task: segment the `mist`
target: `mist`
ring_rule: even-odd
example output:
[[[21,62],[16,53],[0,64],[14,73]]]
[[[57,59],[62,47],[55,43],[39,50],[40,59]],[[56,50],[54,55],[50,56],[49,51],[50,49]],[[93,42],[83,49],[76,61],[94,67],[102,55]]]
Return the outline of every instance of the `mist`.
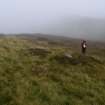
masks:
[[[7,0],[0,0],[0,33],[9,34],[18,33],[40,33],[56,35],[66,36],[78,38],[82,38],[98,40],[105,40],[105,1],[103,0]]]

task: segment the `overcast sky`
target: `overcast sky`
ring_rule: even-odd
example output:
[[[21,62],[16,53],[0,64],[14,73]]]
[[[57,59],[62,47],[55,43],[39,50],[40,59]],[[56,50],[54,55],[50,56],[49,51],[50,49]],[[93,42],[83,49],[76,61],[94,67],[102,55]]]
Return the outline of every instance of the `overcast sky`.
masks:
[[[49,24],[55,23],[60,20],[69,18],[72,16],[84,16],[92,18],[105,18],[105,0],[0,0],[0,33],[41,33],[39,32],[44,33],[44,31],[45,27],[49,27]]]

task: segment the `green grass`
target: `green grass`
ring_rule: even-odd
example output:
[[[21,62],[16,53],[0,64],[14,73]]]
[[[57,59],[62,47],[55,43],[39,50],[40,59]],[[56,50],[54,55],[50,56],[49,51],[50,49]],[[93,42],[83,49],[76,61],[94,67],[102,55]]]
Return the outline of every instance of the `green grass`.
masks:
[[[73,52],[72,48],[68,49],[66,47],[62,46],[54,46],[50,47],[50,45],[45,45],[31,42],[31,41],[21,39],[13,37],[9,38],[8,37],[6,38],[1,38],[0,41],[0,105],[105,105],[105,49],[99,49],[99,51],[94,49],[86,56],[82,56],[77,52],[75,51]],[[41,48],[45,48],[51,53],[46,53],[42,51],[32,53],[28,50],[30,49],[34,49],[36,51],[35,49],[40,47]],[[73,58],[69,59],[64,58],[64,54],[66,51],[71,52]]]

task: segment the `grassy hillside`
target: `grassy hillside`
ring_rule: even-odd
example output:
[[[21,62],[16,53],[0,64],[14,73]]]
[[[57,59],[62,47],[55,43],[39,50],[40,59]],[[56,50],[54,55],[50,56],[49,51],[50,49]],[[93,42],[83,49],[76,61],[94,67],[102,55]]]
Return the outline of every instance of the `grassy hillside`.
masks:
[[[61,45],[54,42],[50,43],[46,41],[32,41],[14,37],[7,37],[3,38],[0,38],[0,105],[105,105],[105,49],[103,48],[91,48],[90,50],[86,56],[82,56],[79,51],[71,45],[70,47],[61,44]],[[67,55],[71,55],[72,57],[67,56]]]

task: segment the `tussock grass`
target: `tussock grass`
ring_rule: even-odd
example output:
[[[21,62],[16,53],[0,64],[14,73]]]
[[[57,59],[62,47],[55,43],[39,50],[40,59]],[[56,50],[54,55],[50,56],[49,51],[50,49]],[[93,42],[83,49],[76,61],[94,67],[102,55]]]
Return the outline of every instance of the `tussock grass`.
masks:
[[[82,56],[79,54],[74,53],[69,48],[67,52],[72,52],[71,55],[73,56],[72,58],[68,58],[64,56],[64,54],[67,50],[67,48],[61,47],[62,46],[57,46],[57,47],[52,45],[52,49],[48,44],[45,49],[41,49],[41,47],[43,48],[44,46],[40,44],[40,49],[36,50],[38,46],[30,41],[14,37],[6,37],[0,39],[0,105],[105,105],[105,56],[99,48],[98,52],[94,50],[91,55],[86,56]],[[33,49],[31,53],[30,53],[29,49]],[[45,56],[44,57],[41,55],[45,54]]]

